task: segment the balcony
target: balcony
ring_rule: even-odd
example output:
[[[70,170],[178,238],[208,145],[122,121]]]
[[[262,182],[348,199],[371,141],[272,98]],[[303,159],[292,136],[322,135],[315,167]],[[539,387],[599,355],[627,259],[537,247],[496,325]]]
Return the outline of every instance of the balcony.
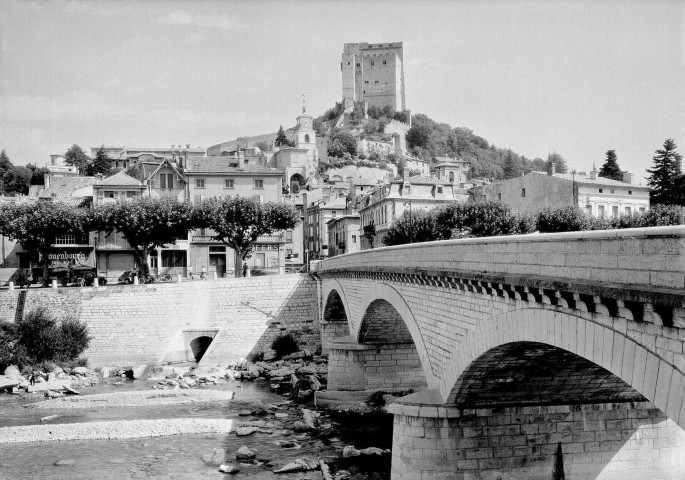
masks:
[[[285,236],[281,234],[282,235],[264,235],[257,238],[256,244],[272,244],[276,243],[283,244],[285,243]],[[210,235],[198,235],[192,234],[190,242],[195,243],[205,243],[220,244],[222,243],[214,239],[214,236]],[[177,241],[177,245],[178,243],[181,241]]]

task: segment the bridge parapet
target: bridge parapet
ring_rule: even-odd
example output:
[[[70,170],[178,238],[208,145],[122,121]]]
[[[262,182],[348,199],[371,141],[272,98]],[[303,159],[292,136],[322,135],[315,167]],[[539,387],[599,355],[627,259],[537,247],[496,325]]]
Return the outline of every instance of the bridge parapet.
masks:
[[[455,288],[462,290],[529,301],[672,327],[685,328],[685,226],[601,231],[524,235],[455,240],[388,247],[338,256],[320,262],[316,268],[321,277],[353,277]]]

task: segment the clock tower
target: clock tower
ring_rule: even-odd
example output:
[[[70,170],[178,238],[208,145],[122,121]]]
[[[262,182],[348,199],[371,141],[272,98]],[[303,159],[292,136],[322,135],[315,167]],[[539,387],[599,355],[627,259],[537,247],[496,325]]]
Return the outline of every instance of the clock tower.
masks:
[[[301,115],[297,117],[296,142],[296,148],[305,149],[316,158],[318,157],[318,153],[316,149],[316,134],[313,128],[313,119],[306,111],[306,106],[303,102],[303,106]]]

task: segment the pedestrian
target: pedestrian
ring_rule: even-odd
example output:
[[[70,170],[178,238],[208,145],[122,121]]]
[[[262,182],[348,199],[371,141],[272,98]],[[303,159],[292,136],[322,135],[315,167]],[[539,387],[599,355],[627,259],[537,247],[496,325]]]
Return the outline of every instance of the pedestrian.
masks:
[[[187,274],[188,278],[192,280],[194,279],[193,274],[193,270],[192,266],[188,266],[190,267],[187,267]]]
[[[207,267],[203,266],[201,268],[201,273],[200,278],[203,279],[205,278],[206,272],[206,268]]]
[[[30,385],[35,385],[36,376],[36,372],[34,371],[33,370],[30,376],[30,380],[29,378]]]
[[[246,262],[243,265],[243,277],[246,277],[248,268],[248,266]]]

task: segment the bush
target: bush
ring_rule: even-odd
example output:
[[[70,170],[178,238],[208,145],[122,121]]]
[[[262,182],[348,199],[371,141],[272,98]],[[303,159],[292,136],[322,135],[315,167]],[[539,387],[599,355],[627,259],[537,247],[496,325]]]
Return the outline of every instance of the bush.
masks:
[[[32,363],[39,363],[45,361],[60,361],[65,362],[77,358],[88,346],[90,339],[87,326],[75,318],[69,317],[60,322],[45,308],[38,308],[30,312],[17,324],[18,342],[25,350],[28,361]]]
[[[287,333],[288,334],[283,334],[275,338],[272,343],[271,347],[279,358],[290,354],[299,351],[299,346],[297,341],[293,334]]]
[[[567,206],[568,207],[554,208],[548,207],[542,210],[538,216],[538,228],[541,233],[551,233],[577,231],[588,230],[591,228],[591,219],[587,214],[577,207]]]
[[[490,201],[479,203],[451,203],[439,208],[435,212],[437,229],[443,239],[453,238],[480,237],[529,233],[536,230],[535,219],[529,215],[517,214],[513,213],[509,207],[503,203]]]
[[[255,351],[257,352],[252,352],[248,354],[246,358],[249,362],[254,363],[259,362],[264,360],[265,353],[262,351]]]
[[[410,218],[409,211],[405,210],[402,216],[394,222],[387,232],[382,242],[387,246],[404,244],[412,242],[417,243],[440,240],[441,236],[436,226],[435,217],[432,211],[418,210],[413,211]]]

